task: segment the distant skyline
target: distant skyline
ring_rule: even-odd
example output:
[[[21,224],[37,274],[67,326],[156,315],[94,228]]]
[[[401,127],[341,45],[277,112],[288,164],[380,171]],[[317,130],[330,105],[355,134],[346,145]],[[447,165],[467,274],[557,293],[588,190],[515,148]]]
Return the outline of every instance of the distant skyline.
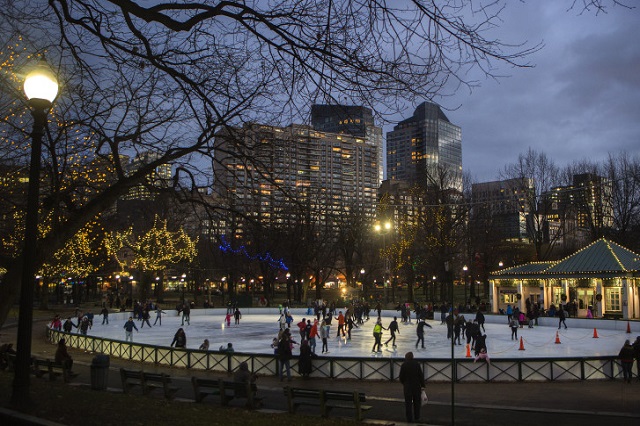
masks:
[[[572,1],[529,1],[524,2],[508,2],[502,16],[504,23],[487,37],[514,44],[525,42],[532,46],[541,42],[546,46],[528,59],[535,68],[512,68],[502,65],[493,74],[509,76],[498,80],[485,80],[483,75],[469,77],[480,81],[481,86],[471,92],[462,87],[455,96],[433,100],[441,106],[451,122],[462,127],[463,169],[470,173],[473,181],[489,181],[498,179],[500,170],[517,159],[518,155],[531,148],[545,153],[561,166],[583,159],[602,161],[610,153],[625,151],[631,155],[640,154],[640,8],[628,9],[618,6],[610,7],[607,14],[568,9]],[[398,121],[413,115],[413,108],[407,108]],[[384,127],[385,134],[393,128],[393,124]]]

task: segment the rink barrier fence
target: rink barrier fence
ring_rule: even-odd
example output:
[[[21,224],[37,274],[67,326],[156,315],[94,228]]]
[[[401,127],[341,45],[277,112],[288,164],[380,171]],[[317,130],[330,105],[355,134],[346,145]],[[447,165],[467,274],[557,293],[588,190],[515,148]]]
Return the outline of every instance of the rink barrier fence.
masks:
[[[490,365],[483,361],[474,363],[473,358],[453,359],[453,368],[451,358],[429,359],[418,359],[423,369],[426,382],[449,382],[453,379],[457,382],[508,382],[618,379],[622,377],[621,365],[616,356],[560,358],[492,358]],[[163,366],[231,373],[235,372],[242,362],[247,362],[251,371],[258,375],[273,376],[278,374],[278,361],[275,355],[236,352],[230,353],[173,348],[64,332],[47,328],[46,337],[54,345],[64,336],[67,346],[92,353],[100,353],[132,361],[145,362]],[[320,356],[312,359],[313,369],[311,377],[336,379],[379,380],[397,381],[403,358],[377,358]],[[291,375],[297,375],[298,367],[297,356],[291,360]]]

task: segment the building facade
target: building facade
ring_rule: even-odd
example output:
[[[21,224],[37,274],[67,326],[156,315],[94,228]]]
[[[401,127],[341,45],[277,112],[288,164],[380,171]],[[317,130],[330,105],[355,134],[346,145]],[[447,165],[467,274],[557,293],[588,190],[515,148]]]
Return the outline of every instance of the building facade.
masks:
[[[247,124],[242,128],[216,137],[216,155],[213,167],[215,179],[214,192],[235,211],[243,212],[246,217],[266,225],[286,218],[288,214],[294,214],[293,201],[308,203],[308,211],[315,215],[315,220],[331,226],[331,221],[348,209],[358,207],[373,215],[379,182],[379,140],[375,138],[319,131],[310,126],[294,124],[284,127],[255,124]],[[242,225],[229,221],[229,228],[226,233]]]
[[[472,219],[490,221],[491,229],[499,239],[509,241],[523,241],[527,239],[527,217],[529,213],[529,206],[527,199],[531,197],[534,188],[532,179],[509,179],[472,184]]]
[[[557,243],[567,246],[582,246],[603,235],[603,230],[613,226],[612,186],[610,181],[600,176],[588,173],[574,175],[572,184],[553,188],[549,191],[542,194],[542,202],[546,204],[546,219],[549,225],[548,229],[550,241],[554,235]]]
[[[455,189],[462,193],[462,137],[461,128],[451,123],[439,106],[429,102],[424,102],[417,107],[411,117],[398,123],[391,132],[387,132],[387,179],[394,180],[400,180],[412,183],[422,183],[427,172],[431,173],[438,167],[444,168],[452,174],[451,185]]]

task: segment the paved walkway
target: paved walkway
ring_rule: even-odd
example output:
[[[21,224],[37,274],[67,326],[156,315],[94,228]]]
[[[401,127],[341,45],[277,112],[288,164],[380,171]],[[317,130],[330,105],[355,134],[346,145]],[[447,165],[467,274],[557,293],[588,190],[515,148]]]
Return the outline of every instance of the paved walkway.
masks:
[[[590,381],[583,382],[499,383],[458,384],[442,383],[428,384],[427,389],[430,401],[423,411],[423,420],[432,425],[451,424],[452,417],[458,425],[511,425],[515,423],[522,426],[562,421],[563,425],[600,425],[604,421],[620,425],[637,425],[640,421],[640,382],[625,384],[621,380],[609,381]],[[298,387],[356,390],[366,393],[369,403],[375,407],[366,414],[365,423],[403,425],[404,411],[401,386],[398,382],[294,378],[291,384]],[[111,357],[108,379],[108,391],[121,392],[121,385],[118,371],[120,367],[168,373],[180,388],[176,397],[188,401],[193,401],[190,378],[194,374],[203,377],[224,377],[220,373],[199,371],[195,372],[181,368],[160,367]],[[259,394],[264,397],[264,409],[270,412],[279,412],[286,417],[286,399],[283,394],[281,381],[274,377],[259,377],[258,382]],[[71,349],[71,353],[75,360],[74,368],[80,375],[74,379],[75,385],[90,386],[90,365],[95,354]],[[46,342],[44,328],[46,322],[42,321],[34,324],[33,355],[52,358],[56,347]],[[1,330],[2,341],[10,340],[16,328],[9,326]],[[300,414],[318,415],[314,407],[301,407]],[[334,415],[348,417],[350,412],[336,411]],[[451,404],[452,396],[455,403],[453,409]]]

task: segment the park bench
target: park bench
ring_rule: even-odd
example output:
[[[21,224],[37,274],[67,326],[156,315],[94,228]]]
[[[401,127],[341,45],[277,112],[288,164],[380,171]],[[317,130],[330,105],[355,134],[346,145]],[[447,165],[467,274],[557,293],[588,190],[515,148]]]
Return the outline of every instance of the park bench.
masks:
[[[235,398],[247,400],[246,405],[249,408],[256,408],[262,405],[262,398],[255,397],[255,393],[257,389],[255,383],[238,382],[219,379],[214,379],[198,378],[194,376],[192,379],[192,385],[194,393],[194,398],[196,402],[200,402],[208,395],[220,397],[221,405],[226,405]]]
[[[58,376],[62,376],[65,383],[70,381],[71,378],[76,376],[63,363],[57,363],[53,360],[36,358],[35,357],[31,359],[32,367],[32,371],[36,377],[42,377],[47,374],[50,381],[54,381]]]
[[[360,393],[356,391],[340,391],[317,389],[305,389],[301,388],[285,387],[284,392],[287,397],[289,412],[294,414],[298,407],[304,405],[320,407],[320,412],[322,417],[328,417],[332,409],[336,408],[343,409],[354,409],[356,420],[362,421],[363,416],[363,412],[370,410],[372,406],[361,404],[367,401],[364,393]]]
[[[122,368],[121,367],[120,372],[123,390],[124,393],[129,393],[130,389],[137,386],[140,386],[144,395],[148,395],[155,389],[162,389],[165,399],[172,399],[179,388],[177,387],[171,386],[171,378],[169,375],[162,373],[151,373],[138,370],[130,370]]]

